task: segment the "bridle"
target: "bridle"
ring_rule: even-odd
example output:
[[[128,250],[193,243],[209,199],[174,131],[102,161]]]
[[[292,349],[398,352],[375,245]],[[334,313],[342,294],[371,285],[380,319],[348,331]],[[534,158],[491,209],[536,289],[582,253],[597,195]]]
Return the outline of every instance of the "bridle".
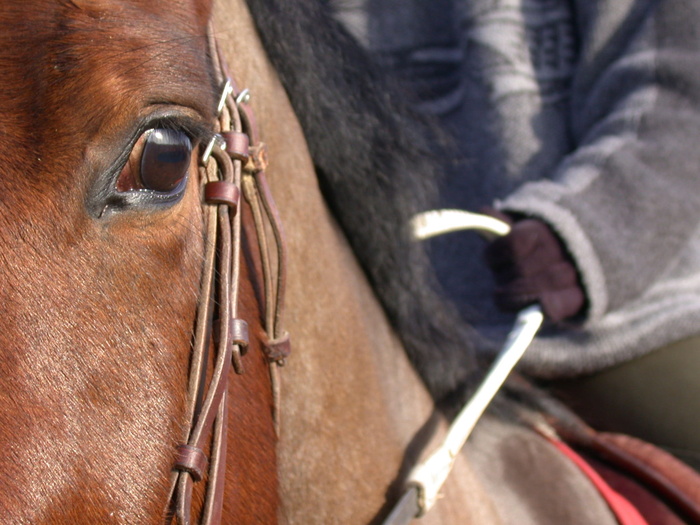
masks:
[[[248,324],[238,316],[242,218],[239,209],[241,189],[251,209],[262,266],[265,293],[264,312],[265,339],[260,343],[270,363],[270,374],[275,408],[273,418],[278,432],[279,390],[278,365],[283,364],[290,352],[289,336],[281,327],[284,300],[286,259],[284,242],[278,213],[264,175],[267,162],[265,145],[260,141],[247,90],[239,91],[228,75],[224,62],[210,28],[208,32],[209,46],[216,82],[223,86],[216,125],[217,133],[204,151],[199,169],[202,187],[205,231],[205,254],[189,379],[187,414],[188,431],[183,444],[178,447],[167,514],[167,524],[175,517],[179,525],[190,525],[193,485],[206,479],[205,499],[200,521],[201,525],[215,525],[221,522],[226,461],[226,446],[228,403],[228,379],[231,366],[239,374],[243,373],[242,357],[248,346]],[[531,341],[543,320],[538,306],[523,312],[506,346],[475,395],[455,420],[441,448],[411,472],[407,491],[385,523],[407,523],[432,507],[459,451],[476,423]],[[214,343],[214,368],[210,381],[206,384],[208,352],[213,337]],[[429,237],[452,229],[441,226],[429,230]],[[275,253],[271,253],[267,239],[270,231],[274,239]],[[503,232],[490,226],[486,228],[497,235]],[[205,452],[208,442],[210,446],[208,459]],[[214,321],[215,309],[218,313],[218,321]]]
[[[238,374],[243,373],[242,357],[248,345],[248,326],[238,315],[242,219],[239,210],[241,190],[251,209],[263,272],[265,295],[263,318],[266,335],[261,345],[269,361],[274,405],[273,419],[277,433],[279,422],[279,384],[277,368],[290,354],[289,336],[281,327],[284,300],[286,256],[279,216],[265,178],[267,162],[265,145],[260,141],[247,90],[238,91],[229,74],[210,28],[208,29],[209,46],[216,82],[223,87],[218,108],[217,133],[204,151],[199,169],[202,187],[205,231],[205,255],[189,380],[187,414],[188,431],[183,444],[177,449],[166,522],[171,523],[173,514],[179,525],[190,525],[193,485],[206,479],[205,497],[200,521],[201,525],[215,525],[221,522],[226,461],[226,446],[228,399],[228,379],[231,366]],[[459,451],[486,408],[533,338],[543,319],[538,306],[523,313],[501,355],[474,396],[453,423],[443,445],[411,473],[407,491],[385,523],[407,523],[432,507]],[[214,331],[214,368],[210,381],[205,385],[207,357]],[[420,238],[448,231],[439,216],[439,225],[426,235],[415,233]],[[477,227],[499,235],[501,225],[484,225],[479,223]],[[270,251],[267,239],[270,231],[274,239],[274,254]],[[209,439],[210,446],[208,459],[205,450]],[[213,321],[215,309],[218,313],[218,321]],[[466,226],[472,227],[471,218]]]
[[[284,242],[278,213],[265,178],[266,152],[264,143],[260,142],[254,116],[248,103],[250,95],[247,90],[239,91],[229,76],[210,27],[208,41],[216,83],[223,86],[217,111],[216,134],[203,153],[199,169],[203,208],[205,239],[204,260],[189,376],[186,422],[188,427],[183,443],[178,447],[173,473],[166,522],[171,523],[173,515],[179,525],[190,525],[194,482],[206,482],[204,505],[200,520],[201,525],[214,525],[221,522],[226,464],[228,405],[228,384],[231,368],[238,374],[244,373],[242,359],[249,342],[247,323],[238,316],[239,283],[241,270],[241,243],[242,215],[239,209],[241,190],[251,209],[262,267],[265,296],[263,319],[266,334],[261,344],[269,362],[274,404],[274,424],[278,431],[279,391],[278,368],[290,354],[289,336],[281,327],[285,289],[286,259]],[[210,346],[213,350],[213,372],[206,382]],[[267,239],[271,233],[274,240],[274,253],[270,250]]]
[[[228,377],[231,365],[238,374],[243,372],[241,358],[248,344],[247,324],[237,316],[238,286],[240,273],[241,215],[238,211],[241,189],[251,209],[262,263],[265,294],[264,323],[267,339],[262,346],[269,360],[275,409],[274,420],[278,428],[279,386],[277,366],[283,364],[290,351],[289,337],[281,328],[284,298],[286,257],[279,216],[265,179],[266,150],[259,138],[254,116],[248,104],[248,90],[238,91],[231,80],[210,28],[208,34],[210,51],[216,80],[223,88],[218,110],[217,133],[204,152],[200,169],[203,188],[206,239],[204,264],[188,394],[187,420],[190,424],[185,443],[178,447],[169,507],[180,525],[190,525],[193,483],[202,481],[208,468],[207,486],[200,524],[215,525],[221,521],[226,460],[227,396]],[[433,505],[458,453],[478,419],[534,336],[543,318],[536,306],[532,312],[524,312],[501,356],[471,400],[454,422],[443,445],[425,463],[413,468],[407,491],[385,523],[407,523],[415,516],[423,514]],[[211,379],[205,389],[206,362],[212,328],[216,326],[214,368]],[[270,253],[267,240],[269,231],[274,238],[275,254]],[[218,301],[219,322],[213,322],[215,293]],[[209,460],[204,451],[207,438],[211,440]],[[504,233],[488,224],[486,229],[496,234]],[[446,230],[441,226],[429,234],[434,235]]]

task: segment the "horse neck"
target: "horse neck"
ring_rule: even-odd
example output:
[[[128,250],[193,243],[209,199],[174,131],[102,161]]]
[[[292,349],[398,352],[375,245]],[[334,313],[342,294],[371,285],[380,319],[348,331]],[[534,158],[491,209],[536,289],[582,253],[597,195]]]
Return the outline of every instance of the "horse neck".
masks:
[[[390,490],[405,472],[403,468],[443,424],[440,416],[433,413],[433,402],[408,361],[404,351],[345,238],[324,202],[301,128],[284,91],[263,50],[243,0],[219,1],[215,15],[215,32],[228,60],[230,71],[239,86],[251,89],[252,105],[260,123],[262,139],[267,145],[270,162],[268,177],[285,226],[289,257],[286,326],[292,336],[294,351],[282,373],[281,436],[279,448],[279,471],[282,502],[280,516],[294,523],[368,523],[381,513]],[[405,453],[410,445],[415,452]]]

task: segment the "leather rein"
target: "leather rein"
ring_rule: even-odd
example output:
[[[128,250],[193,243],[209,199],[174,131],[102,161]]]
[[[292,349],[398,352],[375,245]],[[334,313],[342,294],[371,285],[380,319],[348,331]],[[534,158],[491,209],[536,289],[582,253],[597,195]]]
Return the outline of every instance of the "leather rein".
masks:
[[[250,96],[247,90],[239,91],[228,75],[226,67],[210,28],[208,32],[209,47],[216,83],[223,86],[217,111],[216,134],[205,149],[199,166],[205,237],[204,259],[189,376],[186,418],[187,431],[182,444],[178,446],[171,484],[166,523],[176,518],[178,525],[191,525],[193,484],[201,482],[206,484],[200,525],[215,525],[221,522],[225,479],[229,395],[227,391],[231,368],[238,374],[244,373],[242,357],[246,352],[249,340],[247,323],[239,317],[238,306],[241,265],[241,241],[242,219],[239,209],[241,190],[251,209],[262,267],[265,297],[263,320],[265,332],[261,346],[269,361],[274,405],[273,415],[276,432],[279,424],[279,387],[278,368],[290,354],[289,336],[281,327],[285,291],[286,253],[280,220],[265,177],[266,151],[264,143],[260,142],[254,115],[248,103]],[[214,363],[210,378],[207,383],[207,366],[212,350]],[[268,242],[270,233],[274,240],[272,251]]]

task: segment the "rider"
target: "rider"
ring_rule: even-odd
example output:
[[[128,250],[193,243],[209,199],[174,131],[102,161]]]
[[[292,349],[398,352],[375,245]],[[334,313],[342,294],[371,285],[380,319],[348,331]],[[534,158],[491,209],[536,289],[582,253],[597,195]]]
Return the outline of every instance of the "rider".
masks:
[[[434,242],[435,265],[445,289],[490,342],[485,351],[497,350],[513,318],[505,314],[538,300],[551,321],[524,359],[522,370],[534,377],[555,382],[576,399],[576,408],[600,428],[630,432],[667,448],[700,467],[700,429],[695,427],[700,407],[700,388],[695,371],[700,369],[700,31],[700,3],[681,0],[330,0],[338,16],[361,43],[418,97],[420,110],[437,118],[450,135],[456,150],[446,158],[442,206],[474,210],[495,207],[491,212],[514,223],[510,235],[489,245],[484,258],[472,254],[484,251],[484,242],[469,234],[454,234]]]

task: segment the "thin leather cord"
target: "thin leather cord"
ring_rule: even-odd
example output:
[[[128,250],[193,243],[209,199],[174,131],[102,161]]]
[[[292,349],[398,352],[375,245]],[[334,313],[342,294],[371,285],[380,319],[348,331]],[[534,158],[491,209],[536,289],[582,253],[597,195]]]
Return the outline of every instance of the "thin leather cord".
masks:
[[[237,372],[242,373],[241,353],[239,346],[230,344],[230,324],[222,320],[234,319],[238,318],[238,303],[241,266],[241,213],[233,213],[225,206],[219,206],[219,218],[221,222],[222,240],[221,244],[226,250],[221,252],[220,273],[228,273],[228,280],[222,281],[220,303],[221,312],[220,317],[221,341],[225,341],[225,350],[222,356],[226,378],[230,372],[230,367],[233,363]],[[228,402],[227,381],[224,380],[226,386],[222,392],[217,415],[214,422],[214,431],[210,467],[209,484],[215,487],[207,492],[202,520],[203,524],[220,523],[223,501],[223,489],[225,477],[228,418]],[[224,169],[225,181],[241,187],[241,161],[234,161],[223,151],[212,152],[219,166],[230,166],[231,169]],[[241,123],[233,97],[228,95],[220,119],[223,130],[241,131]]]
[[[241,215],[237,209],[238,188],[245,185],[242,179],[250,179],[252,197],[249,201],[255,218],[256,235],[263,265],[265,289],[264,321],[268,339],[263,346],[283,346],[285,356],[289,348],[288,338],[281,328],[282,304],[285,282],[286,256],[277,212],[264,179],[264,146],[257,140],[257,130],[252,113],[245,101],[236,100],[232,95],[238,92],[229,79],[222,95],[217,124],[217,132],[234,140],[232,150],[228,154],[217,140],[212,141],[201,166],[202,192],[206,200],[204,206],[205,254],[190,373],[185,420],[189,427],[172,479],[168,520],[173,513],[179,525],[190,525],[193,485],[203,474],[201,470],[206,461],[203,451],[210,442],[208,477],[200,523],[204,525],[215,525],[221,522],[226,465],[228,414],[228,379],[232,365],[238,374],[243,372],[240,343],[247,344],[243,335],[247,330],[238,316],[239,283],[241,275]],[[224,63],[210,27],[208,33],[214,75],[222,84],[227,76]],[[211,344],[215,295],[219,319],[214,348],[214,366],[209,383],[205,384]],[[274,402],[274,422],[277,432],[279,419],[279,381],[276,360],[271,365],[271,377]],[[273,265],[267,242],[266,223],[272,230],[278,257]],[[253,160],[247,151],[240,151],[249,142]]]
[[[202,298],[203,306],[198,317],[206,321],[203,325],[198,323],[190,382],[190,398],[188,410],[194,405],[195,422],[186,444],[201,451],[214,426],[211,444],[211,454],[208,485],[201,524],[219,523],[221,514],[223,486],[225,470],[225,455],[227,422],[222,419],[226,413],[226,400],[233,350],[230,340],[230,319],[234,319],[237,313],[238,283],[240,279],[240,219],[238,212],[231,217],[228,204],[210,206],[213,212],[206,212],[208,237],[205,252],[205,272]],[[214,368],[207,392],[200,411],[196,410],[206,370],[207,350],[209,346],[212,310],[211,305],[211,284],[214,280],[212,259],[218,260],[217,295],[220,321]],[[177,476],[176,503],[175,513],[179,524],[189,525],[190,520],[193,479],[189,472],[183,471]],[[210,152],[215,164],[214,177],[209,169],[205,170],[208,183],[220,174],[223,181],[232,184],[240,183],[240,161],[234,161],[217,147]],[[240,119],[225,117],[221,121],[226,128],[232,120],[240,124]],[[224,115],[236,105],[229,99]],[[211,246],[215,240],[216,245],[212,257]]]
[[[286,263],[286,247],[284,241],[284,234],[282,228],[282,224],[277,210],[272,204],[273,201],[267,183],[264,171],[260,171],[255,175],[255,180],[260,200],[266,213],[267,219],[273,233],[274,238],[278,255],[278,267],[277,276],[276,299],[270,320],[274,338],[279,339],[285,335],[282,326],[283,307],[285,303],[286,279],[285,280],[286,272],[284,266]]]
[[[276,296],[273,286],[273,278],[272,265],[268,248],[262,211],[264,210],[255,182],[255,175],[247,173],[243,179],[243,189],[244,195],[251,209],[258,238],[258,245],[263,271],[263,276],[266,308],[265,327],[267,333],[276,336],[275,323],[277,317],[275,303]],[[276,435],[280,436],[280,416],[281,386],[278,371],[278,364],[275,360],[269,363],[269,369],[273,398],[273,418]]]
[[[223,494],[226,468],[227,446],[228,411],[229,396],[225,395],[219,406],[219,411],[215,421],[212,451],[210,459],[210,471],[209,484],[214,486],[215,490],[208,490],[201,520],[202,524],[219,524],[221,521],[223,502],[223,497],[216,497]]]
[[[286,256],[276,213],[271,213],[271,207],[268,203],[270,198],[266,185],[260,186],[262,172],[258,173],[246,173],[243,178],[243,187],[244,195],[251,208],[258,237],[258,245],[263,269],[266,304],[265,328],[267,333],[272,335],[273,339],[267,343],[272,344],[288,335],[283,330],[280,322],[283,310],[281,300],[284,295],[284,276],[286,272]],[[273,418],[276,432],[279,437],[281,423],[280,418],[281,386],[279,377],[278,366],[283,364],[283,360],[274,359],[270,364],[270,374],[273,397]],[[274,271],[265,232],[265,221],[269,225],[275,238],[277,250],[277,272]]]
[[[200,294],[189,377],[188,393],[189,392],[186,417],[187,428],[192,429],[203,393],[203,381],[206,374],[206,364],[209,352],[210,334],[210,326],[212,325],[215,263],[216,259],[216,235],[217,231],[216,208],[208,205],[204,210],[205,234],[205,247],[203,272],[200,287]],[[170,510],[176,515],[178,523],[182,525],[189,525],[189,510],[185,510],[191,508],[191,486],[181,481],[189,475],[185,472],[174,470],[171,477],[172,485],[170,499],[176,505]],[[217,166],[199,167],[202,174],[202,186],[216,177]],[[184,442],[188,442],[191,433],[188,429]]]
[[[205,243],[204,264],[197,318],[190,372],[188,391],[199,393],[189,399],[185,420],[190,428],[194,425],[195,413],[199,411],[202,394],[202,382],[205,375],[205,370],[209,346],[209,335],[207,327],[211,326],[213,315],[214,279],[215,268],[216,236],[217,227],[216,218],[216,209],[212,207],[207,207],[204,212],[205,230]],[[206,168],[200,168],[204,173],[204,181],[213,180],[207,172]]]
[[[271,264],[264,265],[263,271],[268,273],[265,281],[270,291],[266,291],[266,296],[275,297],[266,306],[266,331],[276,341],[287,336],[282,327],[286,287],[286,263],[287,259],[285,238],[281,219],[268,185],[265,172],[267,162],[265,145],[260,141],[257,125],[251,109],[247,104],[241,104],[240,109],[240,116],[250,138],[252,157],[244,169],[244,195],[247,187],[245,180],[248,174],[252,175],[255,185],[256,192],[249,191],[252,198],[245,197],[251,205],[259,205],[264,212],[266,220],[274,236],[277,253],[277,271],[273,272]],[[268,244],[263,245],[259,242],[261,253],[268,250]],[[256,230],[260,232],[266,230],[256,223]],[[272,282],[276,279],[276,289],[274,293]]]
[[[207,392],[187,442],[189,446],[202,450],[213,426],[226,397],[232,352],[229,335],[230,325],[228,321],[234,314],[231,302],[231,286],[237,286],[239,278],[231,272],[239,266],[232,263],[232,244],[235,236],[237,243],[240,237],[231,231],[228,205],[219,205],[214,208],[217,216],[217,247],[218,271],[217,282],[219,315],[220,321],[214,368]],[[193,479],[189,472],[181,472],[178,480],[176,517],[181,525],[189,525]],[[214,149],[212,156],[226,182],[232,182],[234,172],[231,160],[228,156]],[[221,512],[215,508],[223,503],[216,489],[207,491],[205,499],[205,509],[210,517]],[[211,445],[212,457],[221,456],[221,448],[225,446],[225,430],[213,436]],[[222,483],[212,462],[209,473],[209,486],[216,487],[217,483]],[[203,363],[194,368],[202,374],[206,371]],[[212,523],[204,516],[202,524]],[[209,337],[205,334],[204,338],[208,343]],[[208,326],[204,331],[209,332]],[[240,224],[237,220],[233,224]],[[227,426],[224,421],[223,428]]]
[[[273,284],[273,278],[271,268],[272,265],[269,250],[267,244],[267,235],[259,197],[252,174],[246,173],[243,179],[243,192],[251,208],[258,240],[258,249],[260,254],[263,271],[264,290],[265,300],[265,325],[266,331],[270,332],[270,328],[274,326],[274,310],[272,307],[275,302],[275,298]]]

